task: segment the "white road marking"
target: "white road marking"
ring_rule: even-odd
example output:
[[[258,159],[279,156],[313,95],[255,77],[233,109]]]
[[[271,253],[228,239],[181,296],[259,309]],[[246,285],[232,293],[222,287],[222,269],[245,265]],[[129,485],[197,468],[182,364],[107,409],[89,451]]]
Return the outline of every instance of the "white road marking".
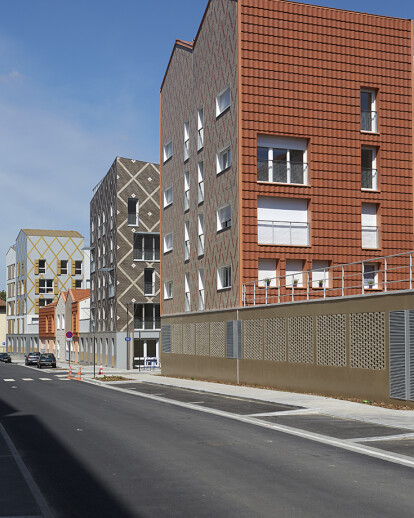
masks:
[[[358,438],[348,439],[348,441],[353,442],[368,442],[383,441],[401,439],[414,438],[414,433],[407,433],[403,434],[400,434],[384,436]]]
[[[8,382],[13,382],[16,380],[12,379],[3,379],[3,381]]]
[[[33,381],[33,379],[31,378],[22,378],[23,381]]]
[[[314,408],[310,409],[298,409],[279,411],[265,413],[249,414],[249,417],[268,417],[272,416],[289,415],[295,415],[306,414],[310,413],[313,414],[317,414],[319,409],[315,409]]]
[[[50,381],[53,379],[49,378],[39,378],[39,380],[46,381]]]

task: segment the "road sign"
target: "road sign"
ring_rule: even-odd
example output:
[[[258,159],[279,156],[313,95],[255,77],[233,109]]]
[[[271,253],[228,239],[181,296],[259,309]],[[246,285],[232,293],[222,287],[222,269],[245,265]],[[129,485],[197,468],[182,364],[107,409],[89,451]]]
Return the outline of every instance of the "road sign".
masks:
[[[66,336],[69,340],[70,339],[73,337],[73,333],[70,331],[69,330],[66,334]]]
[[[131,342],[131,337],[125,337],[125,341],[129,342],[130,340]]]

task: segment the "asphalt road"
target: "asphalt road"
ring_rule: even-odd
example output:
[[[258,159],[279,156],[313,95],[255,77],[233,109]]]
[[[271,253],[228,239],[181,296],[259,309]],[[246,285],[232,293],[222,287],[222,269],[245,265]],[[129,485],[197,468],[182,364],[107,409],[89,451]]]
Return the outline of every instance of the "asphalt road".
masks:
[[[414,513],[414,469],[279,432],[214,415],[88,384],[56,378],[58,371],[48,372],[20,366],[0,364],[0,420],[46,501],[52,515],[57,518],[82,517],[309,517],[412,517]],[[0,485],[8,474],[0,469]]]

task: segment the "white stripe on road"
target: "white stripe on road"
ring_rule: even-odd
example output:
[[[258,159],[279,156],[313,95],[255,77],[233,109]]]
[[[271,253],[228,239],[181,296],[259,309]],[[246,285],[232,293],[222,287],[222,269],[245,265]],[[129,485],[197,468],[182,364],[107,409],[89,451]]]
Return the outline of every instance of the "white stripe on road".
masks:
[[[33,379],[31,378],[22,378],[23,381],[33,381]]]
[[[3,381],[8,382],[13,382],[16,380],[12,379],[3,379]]]
[[[46,381],[50,381],[53,379],[49,378],[39,378],[39,380]]]

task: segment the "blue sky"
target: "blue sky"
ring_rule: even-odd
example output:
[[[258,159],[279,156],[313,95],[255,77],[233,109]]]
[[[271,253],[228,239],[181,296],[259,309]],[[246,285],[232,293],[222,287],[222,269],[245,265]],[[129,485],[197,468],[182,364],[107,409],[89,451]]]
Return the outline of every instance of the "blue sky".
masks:
[[[89,243],[89,205],[92,189],[106,173],[116,156],[159,162],[159,89],[175,39],[192,40],[195,36],[208,0],[162,0],[150,2],[142,0],[69,0],[57,2],[53,0],[3,0],[1,4],[0,31],[0,187],[2,212],[0,230],[0,290],[5,286],[5,255],[21,228],[73,229],[81,232]],[[389,2],[382,0],[329,0],[309,2],[320,5],[406,18],[414,18],[414,3],[400,0]]]

